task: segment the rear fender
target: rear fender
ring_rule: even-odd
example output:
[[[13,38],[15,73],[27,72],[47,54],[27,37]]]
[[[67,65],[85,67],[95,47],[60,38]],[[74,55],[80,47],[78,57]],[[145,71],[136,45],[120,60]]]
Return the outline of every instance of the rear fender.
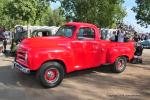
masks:
[[[113,64],[116,60],[117,58],[122,57],[128,58],[126,59],[128,60],[132,59],[132,54],[131,56],[129,52],[128,55],[125,51],[127,50],[124,49],[114,48],[108,51],[110,52],[107,54],[109,54],[108,57],[108,63]]]

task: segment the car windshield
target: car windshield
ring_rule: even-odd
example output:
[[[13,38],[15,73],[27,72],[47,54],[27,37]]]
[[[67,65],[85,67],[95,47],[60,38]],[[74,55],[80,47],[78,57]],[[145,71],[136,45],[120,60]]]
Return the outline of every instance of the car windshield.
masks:
[[[72,37],[75,27],[76,26],[63,26],[60,28],[59,29],[56,33],[55,36],[61,36],[68,37]]]

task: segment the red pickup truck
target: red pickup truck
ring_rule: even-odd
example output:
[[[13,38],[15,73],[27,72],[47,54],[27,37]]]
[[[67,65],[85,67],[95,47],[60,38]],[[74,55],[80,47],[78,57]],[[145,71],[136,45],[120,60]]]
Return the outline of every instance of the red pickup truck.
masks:
[[[126,43],[120,42],[115,42],[111,41],[101,40],[100,32],[98,28],[94,25],[92,24],[84,23],[70,22],[61,27],[58,31],[55,36],[30,38],[23,40],[21,44],[19,46],[17,52],[17,56],[15,60],[14,67],[25,73],[30,73],[34,71],[37,72],[37,76],[39,80],[43,86],[51,88],[56,86],[60,84],[64,77],[65,73],[69,73],[73,71],[81,70],[96,67],[107,64],[111,64],[112,70],[113,71],[119,73],[124,71],[126,67],[126,62],[131,60],[133,58],[134,52],[134,43],[132,42],[124,42]]]

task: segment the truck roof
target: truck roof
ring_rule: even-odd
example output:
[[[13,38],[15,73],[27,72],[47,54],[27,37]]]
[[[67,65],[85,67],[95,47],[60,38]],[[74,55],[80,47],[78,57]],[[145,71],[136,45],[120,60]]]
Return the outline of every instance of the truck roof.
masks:
[[[97,26],[92,24],[80,22],[69,22],[64,25],[68,25],[81,26],[79,27],[84,26],[97,28]]]

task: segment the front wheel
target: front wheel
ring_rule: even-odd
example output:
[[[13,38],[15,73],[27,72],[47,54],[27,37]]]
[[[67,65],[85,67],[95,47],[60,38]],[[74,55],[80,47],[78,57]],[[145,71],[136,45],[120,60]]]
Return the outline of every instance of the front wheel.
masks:
[[[37,73],[37,77],[43,86],[47,88],[52,88],[58,86],[62,81],[64,77],[64,69],[62,65],[56,62],[48,62],[44,64],[43,64],[40,69]]]
[[[125,57],[119,57],[115,62],[113,65],[113,69],[112,67],[113,72],[119,73],[123,72],[126,68],[126,65],[127,61]]]

